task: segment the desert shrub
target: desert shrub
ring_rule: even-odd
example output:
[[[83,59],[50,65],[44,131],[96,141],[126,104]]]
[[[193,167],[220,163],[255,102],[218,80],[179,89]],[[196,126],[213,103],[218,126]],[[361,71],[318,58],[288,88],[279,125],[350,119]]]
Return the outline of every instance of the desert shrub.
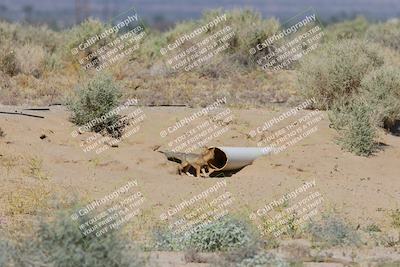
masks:
[[[60,47],[63,42],[63,33],[56,32],[43,25],[39,27],[26,24],[12,23],[4,22],[0,22],[0,36],[2,36],[2,40],[5,40],[12,43],[14,47],[15,46],[22,46],[27,44],[31,44],[40,46],[44,48],[47,52],[52,53]]]
[[[17,47],[15,52],[18,68],[21,72],[28,75],[32,75],[37,78],[39,78],[43,71],[45,63],[46,54],[44,50],[41,46],[30,44],[26,44],[23,46]]]
[[[315,97],[317,103],[316,107],[323,109],[329,109],[339,99],[348,99],[359,92],[362,79],[368,73],[384,64],[384,60],[379,52],[379,48],[373,45],[357,40],[346,40],[338,43],[327,44],[311,55],[310,55],[301,62],[299,69],[299,86],[304,97],[309,98]]]
[[[314,241],[322,243],[329,246],[354,245],[359,244],[360,238],[355,230],[342,219],[335,214],[324,214],[319,222],[315,221],[310,222],[306,229],[311,235]]]
[[[260,252],[249,258],[244,259],[235,266],[239,267],[290,267],[289,263],[284,260],[278,256],[270,252],[260,251]]]
[[[249,246],[242,247],[240,248],[234,249],[224,254],[223,261],[217,262],[217,266],[227,266],[250,267],[257,266],[273,267],[271,266],[283,267],[290,266],[287,262],[275,254],[270,252],[266,252],[259,244],[256,243]]]
[[[94,233],[84,237],[79,228],[79,221],[72,221],[70,217],[67,213],[62,213],[52,222],[42,222],[34,238],[26,241],[21,247],[19,258],[22,266],[26,266],[27,263],[35,263],[34,266],[49,266],[72,267],[78,266],[82,267],[121,266],[143,266],[144,263],[138,255],[134,245],[115,231],[110,231],[98,238]],[[85,220],[91,219],[89,218],[82,218]],[[80,221],[81,224],[86,221]]]
[[[0,70],[9,75],[12,76],[16,75],[19,71],[17,60],[16,56],[14,51],[12,50],[5,49],[4,51],[0,52]]]
[[[243,222],[232,218],[227,219],[223,217],[223,219],[216,221],[201,228],[195,231],[189,235],[188,246],[196,249],[202,251],[218,251],[227,250],[231,248],[239,247],[243,247],[253,242],[254,238],[250,227]]]
[[[376,24],[371,26],[366,33],[366,39],[369,41],[375,42],[384,46],[395,50],[399,52],[400,52],[400,45],[399,41],[400,37],[400,22],[396,21],[392,21],[394,22],[389,22]]]
[[[392,222],[391,222],[393,226],[400,229],[400,209],[397,209],[393,211],[390,214],[390,215]]]
[[[78,89],[76,98],[69,100],[68,106],[72,112],[71,121],[79,126],[88,125],[90,130],[97,132],[105,131],[110,131],[113,125],[117,124],[121,116],[112,112],[118,105],[122,95],[120,89],[110,76],[97,76],[82,87]]]
[[[338,140],[340,145],[345,149],[360,156],[370,156],[377,148],[376,136],[377,138],[376,123],[373,118],[371,106],[363,100],[352,100],[354,101],[348,104],[347,103],[335,104],[330,114],[331,121],[333,125],[339,132],[340,136]]]
[[[15,264],[14,260],[16,257],[15,248],[13,244],[8,240],[4,239],[0,239],[0,266],[15,266]]]
[[[157,40],[157,44],[165,45],[173,42],[184,34],[188,34],[192,31],[208,23],[217,17],[226,14],[226,21],[222,21],[217,25],[193,40],[186,41],[181,47],[189,48],[198,41],[210,36],[228,26],[232,28],[235,34],[229,41],[229,48],[223,51],[223,55],[213,57],[210,63],[215,61],[218,65],[218,69],[223,72],[225,68],[230,67],[234,64],[238,67],[253,67],[254,63],[249,56],[249,49],[255,46],[274,34],[279,30],[279,22],[274,19],[263,20],[260,14],[251,10],[238,10],[226,11],[218,9],[205,12],[200,20],[179,23],[172,29],[164,34],[164,38]],[[204,75],[209,71],[215,76],[214,71],[217,67],[211,66],[210,70],[206,67],[210,64],[206,63],[200,70]],[[221,61],[220,56],[227,58],[223,63],[218,64]],[[268,50],[264,48],[264,52]]]
[[[270,37],[278,31],[280,27],[279,22],[274,18],[266,20],[257,12],[250,10],[233,10],[225,13],[227,14],[227,21],[221,24],[208,34],[212,34],[228,25],[232,27],[235,33],[235,36],[229,40],[230,48],[228,51],[231,54],[230,58],[231,62],[237,63],[238,66],[253,67],[255,63],[251,59],[249,55],[249,49],[264,41],[266,39]],[[209,11],[204,14],[202,19],[204,23],[224,14],[221,10],[212,10],[214,11]],[[267,49],[263,49],[263,53],[267,53],[271,50]]]
[[[384,127],[390,130],[395,126],[397,120],[400,120],[400,68],[385,66],[372,72],[365,77],[362,81],[361,86],[368,103],[373,110],[373,115],[380,126]]]
[[[157,229],[154,236],[154,243],[155,248],[165,250],[178,250],[193,249],[197,251],[211,252],[216,251],[225,251],[240,247],[245,247],[253,243],[256,239],[249,225],[242,221],[229,217],[223,218],[201,227],[194,226],[193,231],[189,231],[185,233],[175,235],[168,229]]]
[[[44,60],[44,69],[50,72],[53,72],[60,71],[63,66],[63,63],[61,57],[59,53],[54,53],[50,55],[48,53]]]
[[[345,21],[331,25],[326,28],[326,32],[325,41],[337,41],[345,39],[360,39],[364,37],[367,30],[369,26],[369,24],[366,18],[362,16],[359,16],[354,19]]]
[[[69,59],[73,62],[77,62],[78,57],[74,55],[71,55],[71,50],[78,47],[80,44],[85,42],[92,37],[98,35],[102,33],[107,29],[107,25],[103,24],[101,21],[93,19],[89,19],[74,27],[70,31],[66,32],[67,40],[65,47],[65,52],[64,56]],[[106,45],[112,40],[115,39],[116,34],[111,34],[105,38],[101,39],[83,51],[81,52],[82,56],[86,56],[97,50],[97,49]]]
[[[47,201],[49,197],[49,193],[48,188],[46,188],[42,185],[36,185],[32,186],[22,186],[12,192],[7,193],[7,209],[6,211],[8,215],[14,215],[37,214],[37,212],[46,208],[47,208]]]

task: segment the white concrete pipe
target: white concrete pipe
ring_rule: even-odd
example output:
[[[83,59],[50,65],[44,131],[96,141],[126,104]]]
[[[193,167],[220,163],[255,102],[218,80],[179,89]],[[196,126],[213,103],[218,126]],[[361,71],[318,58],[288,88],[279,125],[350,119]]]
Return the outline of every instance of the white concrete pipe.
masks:
[[[256,159],[261,156],[272,153],[274,149],[267,147],[209,147],[208,150],[214,149],[214,158],[208,162],[210,166],[218,171],[226,171],[239,169],[251,164]]]

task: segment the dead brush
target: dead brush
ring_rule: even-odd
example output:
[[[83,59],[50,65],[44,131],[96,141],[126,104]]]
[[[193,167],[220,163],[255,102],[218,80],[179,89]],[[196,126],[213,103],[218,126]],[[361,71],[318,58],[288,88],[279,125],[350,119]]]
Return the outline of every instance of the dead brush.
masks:
[[[44,171],[42,170],[43,166],[43,161],[37,157],[34,157],[29,160],[27,168],[24,170],[24,174],[30,177],[40,180],[47,180],[49,179],[48,174]]]
[[[44,210],[48,208],[47,204],[50,194],[50,190],[46,184],[42,182],[38,182],[33,185],[19,184],[18,188],[9,192],[6,197],[6,214],[11,216],[20,215],[32,215],[36,214],[40,210]]]
[[[0,169],[2,168],[6,169],[7,176],[12,172],[10,171],[15,170],[15,167],[18,166],[20,158],[19,156],[16,156],[4,154],[1,156],[0,157]]]

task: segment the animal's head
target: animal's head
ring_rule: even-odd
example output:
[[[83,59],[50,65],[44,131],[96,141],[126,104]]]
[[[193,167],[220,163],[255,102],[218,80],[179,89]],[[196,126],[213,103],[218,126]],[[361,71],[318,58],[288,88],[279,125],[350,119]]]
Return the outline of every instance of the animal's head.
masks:
[[[202,157],[203,157],[205,161],[208,161],[214,158],[215,152],[215,148],[210,148],[212,149],[205,148],[202,153]]]

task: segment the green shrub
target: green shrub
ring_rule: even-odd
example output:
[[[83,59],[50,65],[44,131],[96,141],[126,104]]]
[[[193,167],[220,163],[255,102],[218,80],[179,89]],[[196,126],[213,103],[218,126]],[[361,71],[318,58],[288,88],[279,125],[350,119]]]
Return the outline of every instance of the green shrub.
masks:
[[[359,16],[352,20],[349,20],[334,24],[330,25],[326,28],[326,35],[325,40],[329,42],[332,41],[338,41],[346,39],[360,39],[364,37],[367,30],[369,26],[369,24],[366,18],[362,16]]]
[[[331,112],[330,117],[334,127],[338,130],[340,135],[338,142],[344,149],[361,156],[370,156],[377,148],[375,139],[377,135],[375,127],[376,123],[372,118],[373,111],[369,105],[369,104],[362,100],[352,100],[354,101],[348,104],[336,104]]]
[[[279,30],[280,26],[279,22],[275,19],[267,19],[269,20],[262,19],[260,13],[248,9],[242,10],[234,10],[227,12],[227,21],[221,24],[210,32],[210,35],[226,26],[231,26],[235,33],[234,38],[230,39],[230,49],[228,50],[231,54],[231,60],[235,62],[240,66],[253,66],[254,62],[249,58],[249,49],[269,38]],[[223,10],[213,10],[205,13],[202,19],[204,23],[224,14]],[[264,49],[263,52],[266,53],[269,49]]]
[[[254,245],[243,247],[230,251],[224,255],[224,261],[220,264],[219,261],[217,266],[227,266],[250,267],[286,267],[290,265],[287,262],[278,256],[273,253],[266,251],[258,244]]]
[[[342,99],[349,99],[350,97],[359,93],[361,82],[364,76],[373,70],[383,65],[384,61],[379,52],[379,48],[358,40],[346,40],[338,43],[326,44],[326,45],[304,59],[301,63],[299,69],[299,83],[301,92],[307,99],[315,97],[317,103],[316,107],[323,109],[328,109],[332,107],[335,101]]]
[[[397,120],[400,120],[400,69],[398,68],[385,66],[372,72],[363,79],[361,85],[369,106],[373,109],[374,120],[378,122],[379,126],[383,127],[389,130],[393,129]]]
[[[345,221],[334,214],[324,214],[319,222],[312,221],[307,227],[307,230],[311,235],[314,241],[319,242],[329,246],[352,245],[356,245],[360,243],[360,238],[355,230],[345,222]]]
[[[21,248],[19,257],[20,266],[30,266],[33,262],[35,266],[83,267],[136,266],[144,266],[142,259],[137,256],[137,252],[132,243],[125,239],[115,231],[108,232],[100,237],[96,237],[93,233],[85,237],[81,232],[78,223],[71,220],[67,213],[60,214],[54,222],[42,222],[34,238],[24,243]]]
[[[168,250],[178,250],[193,249],[197,251],[211,252],[216,251],[225,251],[236,248],[248,246],[256,240],[254,233],[246,223],[230,217],[222,218],[202,227],[194,228],[194,231],[190,231],[177,235],[175,235],[167,229],[160,229],[155,232],[155,246],[157,249]]]
[[[175,28],[165,33],[163,40],[157,40],[157,44],[167,44],[173,42],[184,34],[188,34],[199,27],[205,25],[217,17],[226,14],[226,21],[222,21],[217,25],[193,40],[186,41],[183,47],[187,48],[192,46],[198,41],[206,38],[221,30],[226,26],[230,26],[235,34],[229,41],[229,48],[225,50],[222,55],[214,56],[210,63],[218,65],[217,67],[213,66],[207,67],[211,64],[207,63],[200,69],[201,74],[206,75],[211,72],[211,76],[218,77],[220,76],[219,72],[224,73],[224,71],[231,72],[229,68],[233,65],[237,68],[244,67],[254,67],[254,62],[249,56],[249,49],[255,46],[274,34],[279,30],[279,22],[275,19],[264,20],[260,14],[251,10],[237,10],[227,11],[219,9],[205,12],[202,17],[197,21],[190,21],[177,24]],[[221,63],[221,57],[226,59]],[[263,50],[265,53],[268,49]]]
[[[15,266],[15,262],[14,259],[16,259],[16,255],[15,250],[16,252],[14,245],[10,243],[11,242],[5,239],[1,239],[0,242],[0,266]]]
[[[26,24],[12,23],[4,22],[0,22],[0,35],[4,41],[12,43],[13,47],[22,46],[27,44],[31,44],[38,45],[42,47],[48,52],[52,53],[56,50],[60,48],[64,42],[63,33],[54,31],[45,26],[34,26]]]
[[[400,22],[396,21],[392,22],[389,22],[376,24],[371,26],[366,33],[366,39],[369,41],[375,42],[384,46],[395,50],[399,52],[400,52]]]
[[[69,49],[67,52],[71,49],[76,47],[80,44],[86,41],[90,38],[96,35],[100,34],[106,30],[106,25],[104,25],[101,21],[93,19],[89,19],[74,27],[67,33],[68,35],[68,39],[67,48]],[[112,35],[107,38],[105,38],[99,41],[97,45],[102,46],[107,44],[107,43],[113,35]]]
[[[256,254],[252,257],[243,259],[243,260],[235,266],[239,267],[290,267],[289,263],[284,260],[276,255],[270,252],[267,252],[263,251]]]
[[[99,132],[106,131],[114,135],[112,126],[116,125],[121,117],[113,111],[118,105],[120,101],[121,95],[120,89],[112,79],[110,76],[101,76],[99,75],[77,91],[77,96],[75,99],[71,99],[68,104],[69,108],[72,112],[71,121],[80,126],[86,125],[92,131]]]

